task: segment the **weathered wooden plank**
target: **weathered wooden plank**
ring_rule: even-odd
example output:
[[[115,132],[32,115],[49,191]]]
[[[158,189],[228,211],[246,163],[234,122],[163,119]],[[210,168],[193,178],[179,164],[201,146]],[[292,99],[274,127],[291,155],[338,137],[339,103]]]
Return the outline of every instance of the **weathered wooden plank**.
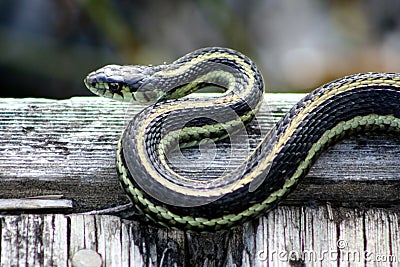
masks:
[[[119,218],[111,216],[113,217],[103,217],[99,219],[96,219],[96,231],[98,243],[97,244],[97,250],[103,258],[103,260],[106,266],[122,266],[121,259],[122,259],[121,248],[122,243],[120,238],[121,236],[121,221]]]
[[[95,216],[81,215],[78,214],[70,217],[70,221],[71,229],[74,229],[74,232],[71,232],[69,252],[72,256],[78,251],[84,249],[97,250],[97,240],[95,222]]]
[[[0,114],[1,119],[0,126],[2,139],[0,143],[0,176],[2,180],[2,185],[0,195],[5,198],[44,195],[62,194],[69,199],[75,199],[75,210],[86,209],[90,207],[106,207],[110,205],[126,202],[115,177],[114,164],[114,155],[116,140],[125,122],[123,118],[126,107],[114,105],[102,110],[101,103],[96,100],[92,102],[78,98],[64,101],[56,101],[40,99],[21,100],[13,99],[0,100]],[[112,190],[112,194],[103,194]]]
[[[332,250],[337,251],[336,244],[337,229],[335,223],[333,222],[333,218],[329,218],[327,215],[327,209],[318,208],[311,213],[305,212],[305,216],[302,216],[303,222],[301,223],[305,226],[304,235],[304,247],[301,252],[310,252],[309,254],[305,254],[303,259],[299,257],[298,261],[302,260],[306,262],[317,262],[318,265],[325,266],[337,266],[336,258],[332,258],[331,253]]]
[[[43,266],[63,266],[67,265],[68,261],[68,235],[65,233],[68,233],[68,221],[66,217],[62,215],[53,215],[51,216],[44,216],[43,219],[42,242],[43,242]],[[36,231],[35,237],[38,236]]]
[[[365,262],[363,258],[363,254],[365,250],[364,241],[365,241],[364,220],[363,213],[358,210],[348,210],[342,213],[343,219],[339,221],[338,226],[338,238],[336,242],[336,248],[338,248],[339,255],[340,261],[344,264],[355,266],[364,266]],[[379,212],[379,210],[374,210],[374,212]]]
[[[121,231],[122,231],[122,235],[121,239],[122,245],[122,255],[121,259],[122,263],[127,264],[126,266],[145,266],[145,252],[142,253],[140,247],[140,241],[134,238],[136,232],[132,224],[127,223],[123,223]]]
[[[20,216],[9,216],[2,218],[1,225],[1,266],[66,266],[68,257],[68,248],[67,235],[68,231],[67,224],[67,218],[62,215],[47,216],[35,215],[22,215]]]
[[[378,265],[385,266],[395,260],[397,262],[400,255],[397,250],[397,254],[392,254],[394,246],[398,246],[400,239],[398,239],[399,226],[398,225],[398,218],[393,214],[389,215],[389,214],[381,210],[377,211],[367,211],[365,214],[365,252],[364,256],[366,262],[377,263]]]
[[[79,97],[61,101],[41,99],[0,99],[0,106],[0,175],[1,181],[0,198],[18,198],[42,195],[61,195],[75,202],[73,208],[58,209],[62,212],[78,212],[108,208],[128,202],[117,181],[115,170],[115,153],[116,143],[127,122],[142,107],[109,100],[98,97]],[[399,159],[397,156],[400,152],[400,137],[375,136],[355,138],[341,142],[323,154],[310,171],[309,175],[294,193],[284,203],[298,205],[312,201],[322,203],[329,201],[334,205],[358,206],[362,204],[382,205],[386,206],[399,203],[400,197],[397,189],[400,185]],[[216,157],[213,153],[203,153],[201,158],[195,148],[184,155],[189,159],[176,161],[175,168],[188,175],[214,176],[236,167],[267,131],[303,95],[293,94],[268,94],[257,118],[261,129],[261,135],[255,123],[250,126],[249,145],[233,144],[231,149],[239,153],[229,155],[226,142],[218,146]],[[192,171],[197,168],[197,172]]]
[[[44,197],[42,198],[32,198],[4,199],[0,199],[0,210],[4,211],[9,210],[13,211],[14,210],[30,210],[61,209],[69,209],[73,207],[72,200],[60,199],[55,199],[51,197]]]
[[[303,234],[302,234],[305,228],[301,229],[301,209],[295,208],[282,207],[270,213],[264,218],[260,220],[260,225],[257,230],[256,235],[256,240],[255,257],[250,257],[254,266],[286,266],[290,264],[291,252],[301,252]],[[293,259],[291,262],[296,262]]]
[[[332,208],[328,206],[315,208],[282,206],[271,212],[257,222],[247,224],[241,229],[229,232],[204,235],[186,234],[179,231],[161,229],[122,219],[114,216],[82,215],[31,215],[7,216],[1,220],[1,254],[0,265],[5,266],[71,266],[72,262],[86,259],[81,255],[97,256],[104,266],[251,266],[399,266],[399,236],[398,213],[385,209],[374,208],[363,211],[346,208]],[[79,255],[84,249],[86,254]]]
[[[169,266],[173,266],[175,262],[183,263],[185,258],[183,249],[184,243],[184,234],[178,231],[173,231],[151,227],[150,228],[142,227],[139,223],[127,221],[114,216],[102,215],[87,215],[77,214],[69,216],[71,224],[70,246],[69,251],[71,256],[83,249],[89,249],[98,252],[102,257],[105,266],[159,266],[161,262]],[[180,244],[178,248],[177,244]]]

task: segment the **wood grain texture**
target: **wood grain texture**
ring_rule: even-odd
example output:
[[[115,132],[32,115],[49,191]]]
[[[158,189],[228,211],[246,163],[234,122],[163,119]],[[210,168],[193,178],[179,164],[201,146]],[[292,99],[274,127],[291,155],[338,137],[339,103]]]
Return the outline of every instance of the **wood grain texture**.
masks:
[[[18,198],[45,195],[64,195],[65,199],[73,200],[74,207],[59,212],[80,212],[108,208],[128,202],[119,185],[115,170],[115,155],[116,143],[121,133],[132,116],[140,110],[142,106],[126,104],[97,97],[78,97],[67,100],[25,99],[0,99],[0,175],[1,181],[0,194],[1,198]],[[330,202],[335,205],[357,206],[361,204],[386,206],[399,203],[400,174],[399,169],[400,138],[396,136],[390,137],[379,136],[361,137],[343,141],[333,147],[323,154],[311,169],[309,174],[296,191],[287,198],[286,204],[299,205],[310,202]],[[268,94],[257,118],[260,128],[254,122],[249,128],[249,145],[233,144],[233,150],[239,154],[228,154],[227,144],[223,143],[218,145],[222,153],[216,155],[204,153],[200,158],[198,151],[189,149],[186,155],[189,160],[177,161],[176,168],[189,175],[218,175],[222,169],[228,171],[236,167],[280,117],[303,96],[296,94]],[[214,160],[210,166],[210,158]]]
[[[120,134],[129,120],[142,107],[129,105],[95,97],[77,98],[61,101],[41,99],[0,99],[0,183],[0,197],[17,199],[35,196],[63,195],[66,200],[72,200],[73,208],[35,211],[39,213],[57,212],[65,214],[34,214],[10,215],[10,210],[1,217],[1,248],[0,261],[3,266],[70,266],[70,258],[83,248],[95,251],[102,257],[104,266],[398,266],[400,251],[399,220],[400,180],[399,163],[400,141],[399,137],[374,136],[354,138],[340,142],[323,154],[311,169],[309,174],[298,188],[280,207],[261,218],[229,232],[206,235],[198,235],[164,229],[150,225],[144,221],[126,220],[116,216],[79,214],[75,213],[114,207],[128,202],[118,183],[115,172],[115,147]],[[263,134],[303,95],[292,94],[266,95],[269,104],[264,104],[257,119],[262,129],[261,134],[256,124],[250,125],[250,148],[254,147]],[[207,175],[216,175],[212,170],[229,165],[228,170],[240,162],[240,158],[223,158],[223,152],[209,168]],[[197,167],[208,166],[208,157],[213,155],[196,156],[197,150],[189,150],[186,155],[196,159]],[[234,148],[246,154],[249,148],[238,143]],[[179,170],[191,169],[190,160],[187,165],[176,165]],[[221,152],[226,144],[220,144]],[[225,163],[230,159],[231,165]]]
[[[83,249],[95,252],[100,256],[104,266],[278,266],[399,266],[399,231],[398,214],[390,210],[376,208],[363,211],[345,208],[332,209],[328,206],[315,208],[282,206],[269,213],[263,218],[230,232],[205,235],[191,234],[149,226],[107,215],[24,215],[3,217],[1,221],[1,266],[71,266],[71,259]]]

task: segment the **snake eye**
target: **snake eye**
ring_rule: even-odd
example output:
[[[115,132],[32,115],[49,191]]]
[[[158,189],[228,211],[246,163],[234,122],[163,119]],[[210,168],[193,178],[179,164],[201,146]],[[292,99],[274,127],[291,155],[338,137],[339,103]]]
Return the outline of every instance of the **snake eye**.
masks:
[[[120,91],[120,84],[118,83],[113,82],[108,84],[109,89],[113,92],[117,92]]]

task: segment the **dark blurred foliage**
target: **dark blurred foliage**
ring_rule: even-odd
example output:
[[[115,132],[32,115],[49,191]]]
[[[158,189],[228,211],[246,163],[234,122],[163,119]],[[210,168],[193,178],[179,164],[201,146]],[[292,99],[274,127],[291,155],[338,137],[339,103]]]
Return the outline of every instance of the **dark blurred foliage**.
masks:
[[[1,97],[33,97],[66,98],[78,95],[91,95],[84,87],[82,79],[90,71],[108,63],[127,64],[157,64],[170,61],[192,50],[207,46],[226,46],[239,50],[254,59],[265,75],[268,92],[309,91],[323,83],[350,73],[373,71],[400,72],[400,1],[314,0],[301,1],[295,0],[206,0],[138,1],[94,0],[21,0],[17,1],[1,0],[0,5],[0,57]]]

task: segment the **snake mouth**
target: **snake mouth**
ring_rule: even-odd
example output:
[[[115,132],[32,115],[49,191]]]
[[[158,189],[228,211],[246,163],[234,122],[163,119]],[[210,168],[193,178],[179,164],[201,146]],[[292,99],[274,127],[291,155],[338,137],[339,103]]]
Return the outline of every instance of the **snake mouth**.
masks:
[[[85,86],[93,93],[100,96],[105,96],[105,91],[107,91],[103,88],[97,88],[96,85],[97,84],[96,82],[91,80],[87,78],[85,78],[84,81]]]
[[[90,85],[89,80],[88,82],[88,77],[85,77],[83,81],[85,85],[89,90],[91,86]]]
[[[97,80],[93,77],[92,77],[94,73],[90,73],[87,77],[85,77],[83,81],[85,85],[89,90],[93,92],[93,90],[97,89],[96,84],[97,86]]]

